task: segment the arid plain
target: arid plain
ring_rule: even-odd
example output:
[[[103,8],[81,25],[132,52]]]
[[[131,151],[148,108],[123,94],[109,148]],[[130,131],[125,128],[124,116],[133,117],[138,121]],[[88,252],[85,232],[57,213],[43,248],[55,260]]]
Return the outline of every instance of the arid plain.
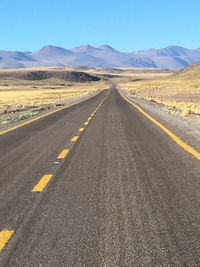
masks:
[[[122,69],[116,68],[66,68],[35,68],[6,70],[6,69],[0,71],[0,128],[8,127],[12,124],[25,119],[28,119],[41,113],[47,112],[75,102],[96,93],[101,90],[109,88],[113,82],[118,88],[124,90],[133,97],[149,101],[176,116],[180,116],[199,121],[200,113],[200,64],[196,64],[180,72],[171,72],[166,70],[154,69],[148,69],[126,68]]]
[[[161,107],[173,114],[191,119],[199,120],[200,116],[200,63],[191,66],[179,72],[175,72],[167,76],[167,77],[155,75],[152,77],[147,77],[136,80],[119,82],[119,87],[124,89],[131,95],[135,97],[144,99],[149,100],[157,104]]]

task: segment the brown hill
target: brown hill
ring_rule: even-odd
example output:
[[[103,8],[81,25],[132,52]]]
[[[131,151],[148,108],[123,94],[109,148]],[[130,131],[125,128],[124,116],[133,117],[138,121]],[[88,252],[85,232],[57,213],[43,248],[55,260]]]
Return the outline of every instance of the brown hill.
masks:
[[[27,80],[33,81],[42,80],[53,78],[54,78],[71,82],[79,82],[84,83],[82,82],[98,81],[101,79],[100,78],[96,76],[88,74],[84,72],[72,71],[59,71],[61,70],[55,71],[36,70],[30,71],[25,70],[23,71],[18,71],[16,72],[10,71],[0,73],[0,78],[10,77],[13,78]]]
[[[200,62],[199,62],[195,64],[194,64],[189,67],[184,69],[184,70],[181,71],[176,74],[175,75],[181,78],[190,79],[200,79]]]

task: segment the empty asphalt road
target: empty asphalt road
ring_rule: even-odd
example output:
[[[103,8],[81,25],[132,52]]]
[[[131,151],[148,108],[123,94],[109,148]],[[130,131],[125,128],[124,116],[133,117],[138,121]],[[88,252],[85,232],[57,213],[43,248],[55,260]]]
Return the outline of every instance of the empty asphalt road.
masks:
[[[58,112],[0,136],[0,266],[70,266],[103,266],[107,267],[132,266],[200,266],[200,161],[181,147],[160,128],[147,117],[123,98],[113,87],[111,90],[103,92],[88,100]]]

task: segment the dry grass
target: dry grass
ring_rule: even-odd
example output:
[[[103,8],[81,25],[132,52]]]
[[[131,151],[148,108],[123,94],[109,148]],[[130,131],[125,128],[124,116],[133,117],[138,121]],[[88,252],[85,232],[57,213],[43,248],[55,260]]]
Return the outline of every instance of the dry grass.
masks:
[[[104,89],[109,86],[102,82],[87,84],[72,84],[61,86],[55,86],[46,84],[45,86],[39,86],[35,84],[34,86],[29,86],[25,85],[21,86],[19,85],[6,87],[5,86],[3,90],[1,85],[0,87],[0,113],[4,113],[6,111],[20,109],[26,109],[30,107],[37,107],[42,105],[55,104],[73,97],[79,96],[83,96],[87,94],[90,94],[96,91]]]
[[[106,79],[98,82],[80,83],[66,82],[68,81],[53,78],[42,80],[33,81],[18,79],[15,77],[0,77],[0,114],[14,110],[22,110],[34,107],[39,107],[45,105],[53,105],[62,102],[67,99],[92,93],[98,90],[109,88],[109,79],[117,83],[138,79],[149,79],[156,76],[170,75],[167,73],[163,74],[161,70],[149,69],[116,69],[76,68],[39,68],[17,69],[0,70],[0,74],[11,73],[17,73],[35,71],[53,71],[57,72],[65,70],[66,71],[85,71],[89,74],[100,76],[102,76]],[[104,76],[109,75],[109,78]]]
[[[132,82],[129,81],[120,83],[118,86],[128,91],[132,95],[156,102],[171,110],[172,113],[176,113],[177,109],[182,116],[198,115],[195,118],[199,117],[200,111],[200,78],[195,77],[191,78],[191,79],[182,75],[179,75],[176,74],[169,77],[164,78],[160,79],[144,80]]]
[[[72,69],[54,68],[34,68],[32,69],[28,69],[0,70],[0,129],[9,128],[11,125],[16,124],[20,121],[25,119],[29,119],[37,115],[42,112],[47,112],[51,109],[58,108],[61,106],[67,105],[83,99],[89,95],[110,87],[110,83],[105,80],[95,81],[74,82],[56,77],[58,73],[64,71],[69,71]],[[41,80],[27,80],[21,77],[22,73],[26,75],[26,71],[30,73],[30,71],[55,71],[55,77]],[[37,74],[35,78],[38,78]],[[87,78],[89,76],[83,76]],[[80,77],[79,81],[82,81]]]
[[[51,109],[64,105],[68,104],[83,98],[89,94],[93,94],[98,91],[109,88],[109,84],[107,81],[103,80],[96,82],[91,82],[77,83],[59,79],[55,78],[40,80],[28,81],[30,80],[19,79],[15,77],[0,77],[0,127],[8,127],[11,123],[15,123],[23,119],[27,119],[31,117],[36,115],[41,112],[46,112]],[[23,70],[18,69],[16,70],[0,70],[0,73],[11,72],[17,73]],[[37,70],[49,70],[49,68],[37,68]],[[33,69],[27,69],[27,71],[36,70],[35,68]]]
[[[0,77],[0,114],[7,112],[11,110],[22,109],[27,109],[30,107],[38,107],[38,106],[58,103],[73,97],[82,96],[93,93],[96,91],[108,88],[108,83],[105,81],[82,83],[75,83],[53,78],[49,79],[32,81],[19,79],[12,77]],[[0,70],[0,73],[11,72],[19,72],[22,70],[19,69],[15,70]],[[38,69],[39,70],[48,70],[43,68]],[[36,69],[27,69],[27,71],[34,70]]]

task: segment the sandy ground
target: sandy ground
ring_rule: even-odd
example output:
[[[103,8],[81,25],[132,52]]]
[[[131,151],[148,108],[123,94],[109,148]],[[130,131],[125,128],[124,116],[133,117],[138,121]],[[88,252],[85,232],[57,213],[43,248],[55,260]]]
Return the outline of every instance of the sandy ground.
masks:
[[[64,81],[57,79],[51,79],[36,81],[30,81],[12,78],[4,78],[0,77],[0,129],[7,127],[10,125],[12,125],[18,121],[25,120],[44,112],[64,106],[75,101],[79,101],[80,98],[83,99],[96,93],[101,90],[109,88],[109,83],[105,81],[82,83],[76,83]],[[1,70],[0,72],[5,72],[8,70]]]
[[[130,95],[136,97],[134,98],[149,100],[153,102],[158,104],[161,108],[177,116],[182,117],[186,117],[190,120],[191,119],[200,122],[200,79],[184,79],[172,76],[164,79],[145,80],[135,81],[129,82],[131,81],[122,82],[118,84],[118,87],[127,91]]]

